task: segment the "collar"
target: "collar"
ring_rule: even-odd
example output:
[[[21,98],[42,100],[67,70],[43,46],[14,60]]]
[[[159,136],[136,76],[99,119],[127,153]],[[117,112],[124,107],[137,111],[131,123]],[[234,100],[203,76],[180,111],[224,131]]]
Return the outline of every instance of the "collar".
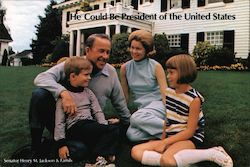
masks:
[[[103,75],[107,77],[110,75],[109,72],[108,68],[110,67],[108,67],[109,65],[107,62],[103,69],[93,76],[95,77],[96,76]]]
[[[75,93],[79,92],[83,92],[84,88],[85,87],[75,87],[70,84],[70,81],[67,80],[64,84],[63,86],[68,90]]]

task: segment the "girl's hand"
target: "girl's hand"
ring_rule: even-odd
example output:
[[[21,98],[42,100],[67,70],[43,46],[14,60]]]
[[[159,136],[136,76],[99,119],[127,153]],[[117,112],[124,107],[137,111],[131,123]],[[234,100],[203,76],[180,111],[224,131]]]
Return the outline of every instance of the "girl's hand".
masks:
[[[67,146],[64,146],[60,148],[59,149],[58,153],[59,151],[59,157],[62,159],[67,159],[69,156],[69,151]]]
[[[160,140],[156,141],[159,143],[156,144],[156,148],[155,146],[154,151],[158,152],[159,153],[163,153],[167,148],[167,146],[165,142],[163,141],[165,140]]]

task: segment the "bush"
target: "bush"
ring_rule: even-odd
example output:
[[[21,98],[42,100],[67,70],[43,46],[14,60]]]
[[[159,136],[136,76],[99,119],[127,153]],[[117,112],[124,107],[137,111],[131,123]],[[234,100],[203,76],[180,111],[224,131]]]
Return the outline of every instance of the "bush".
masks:
[[[210,51],[211,50],[215,48],[215,47],[210,44],[210,43],[206,41],[204,42],[198,42],[195,46],[193,51],[193,55],[191,56],[193,56],[195,61],[197,65],[198,66],[207,65],[206,62],[209,56],[208,54]]]
[[[247,65],[249,71],[250,69],[250,52],[247,59]]]
[[[22,65],[24,66],[33,65],[34,63],[33,59],[22,57],[24,58],[21,58]]]
[[[131,59],[131,56],[128,50],[129,46],[128,37],[128,33],[123,33],[119,34],[115,34],[112,38],[112,46],[111,55],[108,63],[115,64],[123,63]]]
[[[165,62],[168,58],[168,54],[169,50],[170,50],[168,41],[167,37],[165,33],[161,34],[155,34],[154,37],[154,43],[156,54],[154,57],[151,57],[154,59],[160,63],[161,63],[163,67],[165,66]]]
[[[69,43],[63,39],[59,39],[61,40],[58,40],[54,49],[52,53],[51,60],[51,62],[57,62],[60,58],[64,57],[68,57],[69,55]]]
[[[227,48],[219,48],[221,47],[217,48],[215,47],[211,49],[208,52],[208,56],[206,61],[206,65],[213,66],[217,65],[220,66],[229,66],[234,63],[235,63],[235,57],[234,52],[230,50]]]
[[[5,48],[2,58],[2,65],[5,66],[7,65],[8,55],[7,50]]]

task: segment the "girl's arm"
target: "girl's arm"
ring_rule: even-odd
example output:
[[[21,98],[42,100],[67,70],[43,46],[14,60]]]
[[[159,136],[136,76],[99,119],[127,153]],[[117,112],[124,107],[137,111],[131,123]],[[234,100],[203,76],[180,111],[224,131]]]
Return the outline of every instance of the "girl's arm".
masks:
[[[155,149],[158,150],[160,153],[160,151],[164,151],[167,147],[179,141],[187,140],[191,138],[194,134],[197,128],[199,117],[200,111],[200,107],[201,103],[200,98],[195,98],[192,102],[190,106],[190,108],[187,125],[187,129],[178,133],[163,140],[162,139],[162,144],[157,148]]]
[[[162,98],[163,103],[165,104],[166,97],[165,96],[165,92],[167,85],[165,72],[162,66],[160,65],[162,64],[157,64],[156,66],[155,73],[157,81],[159,85]]]
[[[121,84],[125,97],[127,104],[129,100],[129,89],[126,76],[126,67],[124,63],[121,67],[120,72]]]

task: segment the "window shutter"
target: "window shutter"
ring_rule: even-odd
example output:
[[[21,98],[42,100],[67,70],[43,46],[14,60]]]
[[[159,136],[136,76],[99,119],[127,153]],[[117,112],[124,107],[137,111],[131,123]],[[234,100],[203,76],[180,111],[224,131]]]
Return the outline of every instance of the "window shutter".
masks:
[[[230,31],[224,31],[223,42],[223,47],[226,48],[227,48],[233,51],[234,53],[234,30]]]
[[[205,6],[205,0],[198,0],[197,5],[198,3],[198,7]]]
[[[229,3],[233,2],[233,0],[223,0],[224,3]]]
[[[140,0],[140,4],[143,4],[143,0]]]
[[[167,0],[161,0],[161,12],[163,12],[167,11]]]
[[[188,54],[189,42],[189,34],[181,34],[181,48],[187,52]]]
[[[190,8],[190,0],[182,0],[182,9]]]
[[[197,35],[197,43],[200,42],[204,42],[205,37],[205,33],[203,32],[198,32]]]

